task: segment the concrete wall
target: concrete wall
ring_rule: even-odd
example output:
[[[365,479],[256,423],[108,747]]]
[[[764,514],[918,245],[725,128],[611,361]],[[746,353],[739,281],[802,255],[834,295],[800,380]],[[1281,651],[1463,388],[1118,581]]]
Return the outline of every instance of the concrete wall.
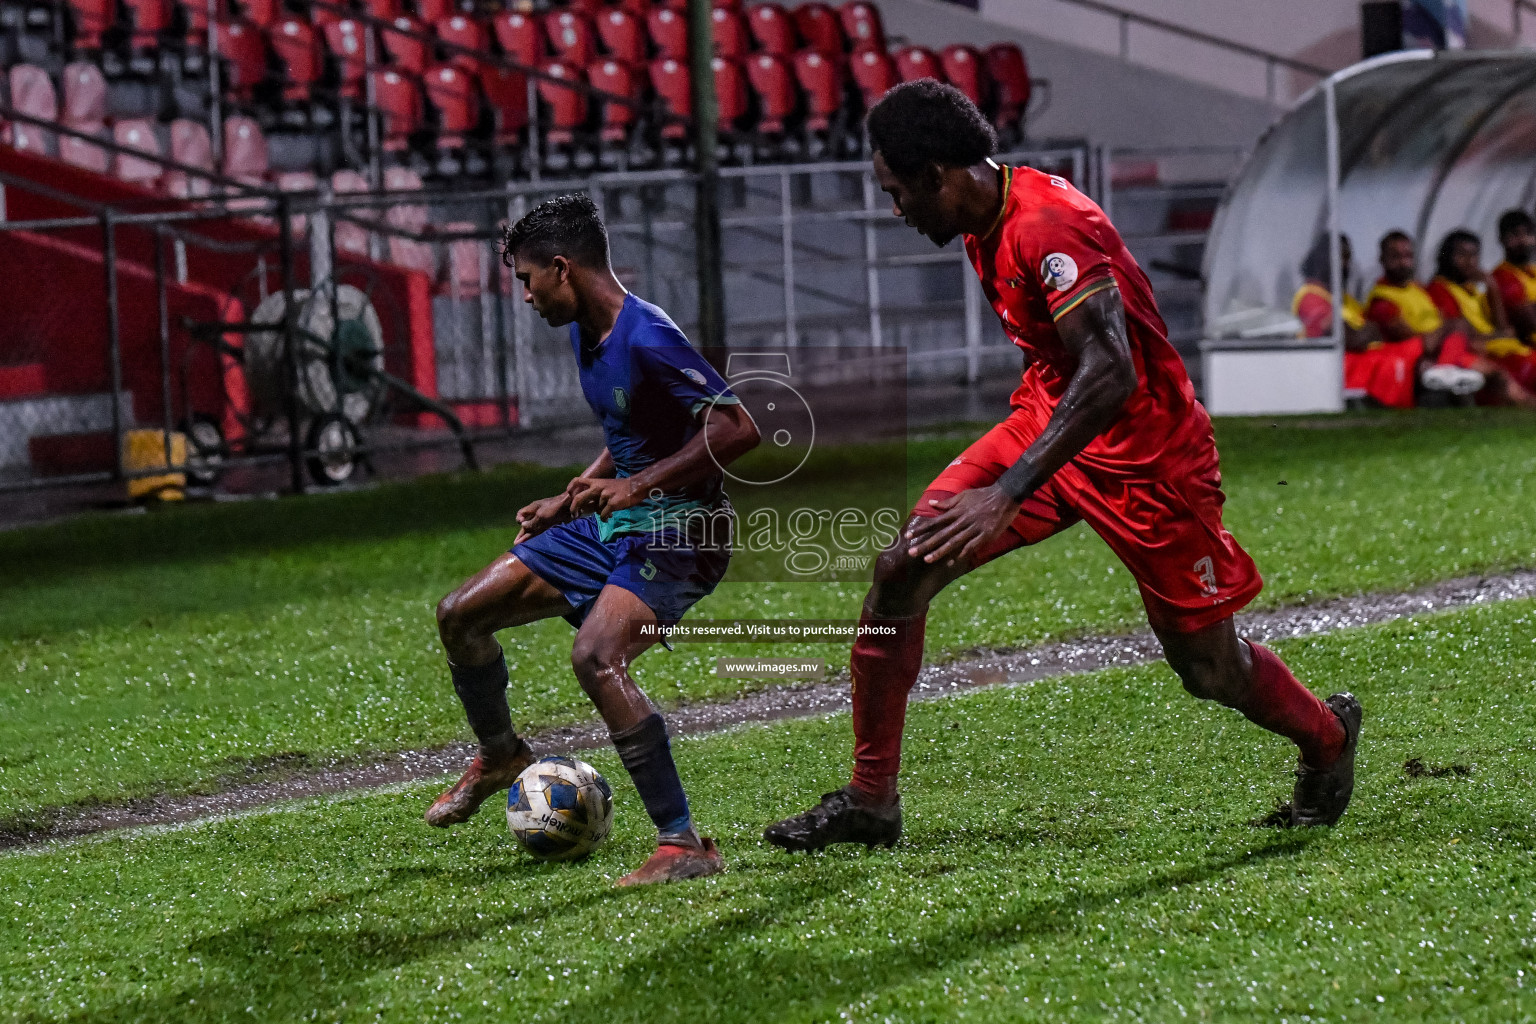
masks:
[[[1025,49],[1033,77],[1050,79],[1051,106],[1028,126],[1032,141],[1073,138],[1122,147],[1251,146],[1279,111],[1264,102],[1164,72],[1124,63],[1114,56],[1021,28],[1028,20],[1021,16],[1005,24],[994,10],[992,19],[938,0],[880,0],[888,35],[935,47],[955,42],[984,43],[1012,39]],[[993,0],[994,9],[1008,10],[1056,0]]]
[[[1332,70],[1347,66],[1360,58],[1360,17],[1358,0],[1107,0],[1119,8]],[[1158,29],[1132,24],[1129,45],[1131,62],[1250,98],[1265,99],[1269,94],[1264,61],[1229,53]],[[1060,43],[1114,56],[1120,53],[1120,25],[1117,17],[1079,7],[1066,0],[980,0],[981,14],[990,21]],[[1469,0],[1470,45],[1481,49],[1536,44],[1536,13],[1525,14],[1518,39],[1514,31],[1514,0]],[[1281,101],[1292,99],[1314,82],[1309,75],[1282,73],[1277,83]]]

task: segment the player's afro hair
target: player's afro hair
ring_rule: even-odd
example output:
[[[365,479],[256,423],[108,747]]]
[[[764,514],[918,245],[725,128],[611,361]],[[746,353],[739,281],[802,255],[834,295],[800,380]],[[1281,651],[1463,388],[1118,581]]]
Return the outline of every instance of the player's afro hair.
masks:
[[[872,149],[880,152],[890,170],[901,178],[912,178],[930,162],[945,167],[969,167],[996,153],[998,142],[996,131],[981,111],[960,90],[929,78],[896,85],[867,113],[866,124]]]
[[[556,256],[563,256],[580,265],[601,269],[609,265],[609,247],[606,229],[594,202],[587,193],[578,192],[560,195],[541,203],[505,231],[502,259],[510,267],[515,256],[519,255],[545,266]]]
[[[1528,211],[1520,209],[1511,209],[1501,215],[1497,223],[1498,236],[1503,240],[1520,227],[1536,230],[1536,221]]]
[[[1438,250],[1436,265],[1438,275],[1454,280],[1455,270],[1452,262],[1456,247],[1463,243],[1469,243],[1480,247],[1481,241],[1477,235],[1466,229],[1457,229],[1447,233]]]

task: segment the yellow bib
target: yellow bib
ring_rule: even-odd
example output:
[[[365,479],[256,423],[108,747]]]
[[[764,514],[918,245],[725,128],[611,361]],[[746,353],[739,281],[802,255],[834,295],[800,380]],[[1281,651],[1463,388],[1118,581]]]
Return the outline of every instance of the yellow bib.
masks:
[[[1514,275],[1516,279],[1520,281],[1524,289],[1526,301],[1536,303],[1536,273],[1529,270],[1525,267],[1515,265],[1505,260],[1500,266]]]
[[[1343,298],[1343,311],[1342,318],[1345,326],[1351,329],[1359,329],[1365,325],[1364,311],[1359,301],[1346,292]],[[1308,295],[1314,295],[1332,304],[1332,296],[1329,290],[1313,282],[1309,281],[1302,285],[1293,298],[1292,310],[1293,314],[1299,314],[1301,300]]]
[[[1443,318],[1427,291],[1415,281],[1401,288],[1379,280],[1368,295],[1367,303],[1380,298],[1391,302],[1397,306],[1404,321],[1415,334],[1424,335],[1439,329],[1443,324]]]
[[[1462,317],[1477,332],[1486,337],[1495,331],[1486,294],[1473,292],[1442,277],[1437,277],[1439,282],[1455,300]],[[1490,358],[1503,358],[1507,356],[1527,356],[1532,350],[1514,338],[1504,336],[1488,338],[1482,347]]]

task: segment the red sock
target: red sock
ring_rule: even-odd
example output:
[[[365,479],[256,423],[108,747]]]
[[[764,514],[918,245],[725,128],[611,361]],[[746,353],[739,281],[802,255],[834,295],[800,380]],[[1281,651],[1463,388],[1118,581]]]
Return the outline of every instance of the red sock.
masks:
[[[1252,679],[1246,702],[1236,709],[1257,725],[1288,738],[1298,745],[1303,760],[1310,766],[1321,768],[1329,766],[1341,754],[1346,737],[1344,728],[1336,715],[1315,695],[1301,684],[1278,656],[1258,643],[1247,641],[1252,653]]]
[[[855,765],[850,786],[875,803],[885,803],[895,798],[907,701],[922,664],[926,614],[904,619],[874,619],[867,612],[861,617],[860,626],[891,627],[895,634],[863,634],[855,641],[851,658],[853,721],[855,737]]]

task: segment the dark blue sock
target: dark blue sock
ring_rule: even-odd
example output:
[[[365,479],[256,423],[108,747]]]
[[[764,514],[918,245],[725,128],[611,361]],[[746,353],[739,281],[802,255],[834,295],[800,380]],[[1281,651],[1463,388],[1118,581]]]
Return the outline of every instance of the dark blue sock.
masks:
[[[503,652],[499,651],[495,659],[483,665],[466,667],[449,664],[454,687],[464,707],[470,726],[482,744],[511,733],[513,729],[505,693],[508,685],[508,671]]]
[[[610,734],[621,760],[631,777],[649,814],[662,837],[681,836],[693,828],[687,800],[671,754],[669,741],[663,717],[653,713],[633,728]]]

